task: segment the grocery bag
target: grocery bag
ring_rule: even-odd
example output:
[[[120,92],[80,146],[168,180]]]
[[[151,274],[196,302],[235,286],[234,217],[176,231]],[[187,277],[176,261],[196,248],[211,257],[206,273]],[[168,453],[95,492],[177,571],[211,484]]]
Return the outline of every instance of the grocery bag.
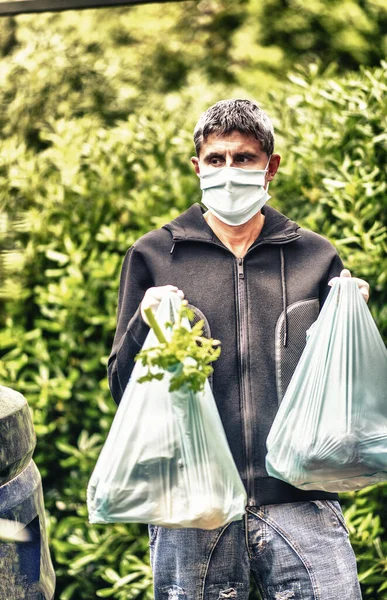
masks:
[[[139,383],[138,379],[147,373],[147,368],[137,361],[117,411],[109,433],[89,482],[87,495],[90,523],[131,522],[150,523],[172,528],[195,527],[205,529],[215,529],[235,520],[241,519],[245,511],[246,493],[231,454],[210,386],[207,379],[203,392],[194,392],[186,386],[170,393],[169,386],[173,372],[164,371],[164,379]],[[181,301],[177,293],[168,293],[162,299],[155,316],[166,338],[170,340],[171,328],[164,328],[164,324],[175,320]],[[151,328],[142,348],[151,348],[160,344]],[[181,324],[190,329],[189,320],[185,319]]]
[[[309,331],[307,343],[278,411],[267,439],[266,469],[270,475],[305,490],[321,490],[332,492],[356,490],[375,483],[387,480],[387,351],[369,310],[355,282],[349,278],[339,278],[332,288],[319,316]]]

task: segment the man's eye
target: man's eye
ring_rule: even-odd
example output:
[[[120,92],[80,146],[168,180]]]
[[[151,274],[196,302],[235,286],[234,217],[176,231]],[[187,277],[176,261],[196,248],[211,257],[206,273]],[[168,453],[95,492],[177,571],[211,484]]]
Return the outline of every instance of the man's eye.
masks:
[[[222,159],[221,158],[217,158],[215,157],[211,159],[210,164],[216,166],[222,163]]]
[[[245,156],[241,156],[237,158],[237,162],[239,162],[243,164],[244,163],[246,163],[250,160],[249,157]]]

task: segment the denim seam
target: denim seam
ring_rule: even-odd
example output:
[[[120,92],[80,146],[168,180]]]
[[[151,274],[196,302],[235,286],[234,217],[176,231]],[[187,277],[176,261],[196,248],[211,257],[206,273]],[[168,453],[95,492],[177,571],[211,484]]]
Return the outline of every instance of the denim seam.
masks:
[[[246,547],[248,555],[250,561],[251,563],[252,557],[250,550],[248,536],[248,512],[246,512],[244,516],[245,517],[244,519],[245,539]]]
[[[155,544],[159,529],[159,526],[155,525],[152,526],[154,527],[153,534],[151,535],[149,535],[149,546],[153,546]]]
[[[268,600],[268,598],[266,594],[266,591],[262,583],[262,581],[260,577],[256,571],[253,572],[253,577],[257,586],[262,597],[262,600]]]
[[[263,548],[265,544],[264,543],[267,539],[267,535],[266,530],[267,529],[263,528],[261,537],[261,541]],[[255,516],[258,516],[250,510],[250,507],[246,507],[246,516],[248,513],[249,512]],[[248,547],[248,553],[251,560],[253,560],[253,557],[251,553],[250,555],[249,549]],[[260,510],[261,510],[264,508],[262,507]]]
[[[340,513],[332,503],[328,500],[325,501],[327,507],[332,511],[345,531],[347,535],[349,535],[349,531],[347,526],[345,520],[344,516],[340,514]]]
[[[297,555],[304,565],[309,576],[311,583],[314,595],[314,600],[321,600],[317,582],[315,577],[313,571],[312,567],[307,559],[304,557],[300,547],[288,536],[285,531],[261,511],[255,512],[254,509],[248,509],[252,512],[260,519],[263,521],[278,533]]]
[[[209,565],[214,551],[219,541],[223,534],[226,530],[231,524],[232,523],[228,523],[222,528],[214,542],[212,547],[210,549],[208,557],[204,567],[204,572],[202,578],[202,582],[200,596],[198,600],[204,600],[204,595],[206,580],[209,568]]]

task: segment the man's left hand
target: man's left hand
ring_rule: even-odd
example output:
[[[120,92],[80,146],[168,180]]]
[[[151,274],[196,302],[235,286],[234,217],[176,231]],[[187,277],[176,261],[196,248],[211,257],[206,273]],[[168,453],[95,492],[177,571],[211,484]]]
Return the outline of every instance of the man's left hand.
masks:
[[[363,297],[367,303],[368,303],[370,292],[370,287],[368,283],[364,280],[359,278],[352,278],[357,284]],[[351,277],[351,272],[347,269],[343,269],[340,274],[340,277]],[[329,286],[331,286],[340,278],[336,277],[327,282]]]

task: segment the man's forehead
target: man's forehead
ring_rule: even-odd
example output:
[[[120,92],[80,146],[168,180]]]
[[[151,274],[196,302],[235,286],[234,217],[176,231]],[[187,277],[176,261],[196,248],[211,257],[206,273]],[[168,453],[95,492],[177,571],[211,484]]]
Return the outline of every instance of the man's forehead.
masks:
[[[224,134],[209,134],[203,141],[201,152],[203,155],[214,152],[225,152],[229,151],[236,152],[240,152],[247,151],[259,155],[264,153],[261,146],[261,142],[257,140],[254,136],[245,134],[238,131],[234,131]]]

